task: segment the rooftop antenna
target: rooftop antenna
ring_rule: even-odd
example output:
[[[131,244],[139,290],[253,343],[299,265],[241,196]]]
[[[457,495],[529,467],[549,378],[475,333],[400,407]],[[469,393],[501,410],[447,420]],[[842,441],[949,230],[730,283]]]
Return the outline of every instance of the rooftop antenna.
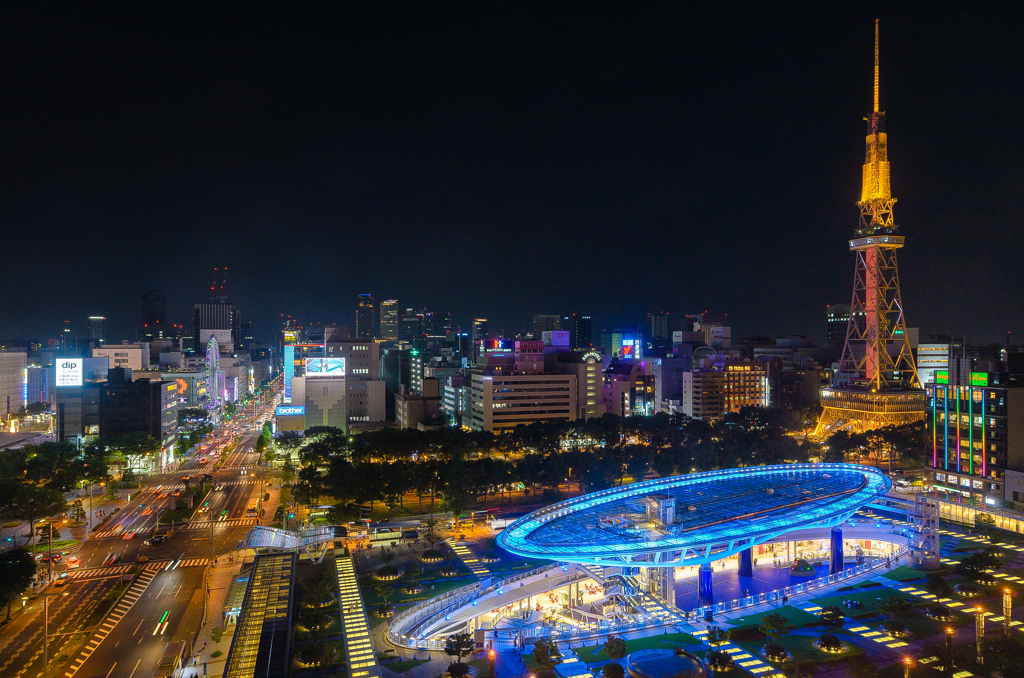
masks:
[[[218,272],[218,268],[215,267],[214,270],[213,284],[211,287],[210,296],[211,300],[215,298],[216,294],[217,280]]]
[[[876,18],[875,35],[874,64],[874,89],[873,112],[877,114],[879,111],[879,19]]]
[[[220,296],[222,300],[226,300],[226,290],[225,292],[226,283],[227,267],[225,267],[222,274],[221,281],[221,291]]]

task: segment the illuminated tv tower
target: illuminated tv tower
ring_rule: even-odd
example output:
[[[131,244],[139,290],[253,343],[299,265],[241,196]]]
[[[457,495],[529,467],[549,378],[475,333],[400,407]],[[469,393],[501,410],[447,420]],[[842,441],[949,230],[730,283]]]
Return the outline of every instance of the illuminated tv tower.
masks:
[[[919,380],[907,333],[900,291],[896,252],[905,242],[893,217],[894,200],[890,188],[890,172],[883,112],[879,110],[879,33],[876,19],[873,108],[868,124],[862,193],[858,206],[860,210],[859,225],[848,245],[855,254],[854,284],[846,337],[836,377],[831,388],[822,391],[823,412],[815,432],[816,437],[823,438],[837,431],[861,432],[887,425],[909,423],[925,417],[925,395]]]

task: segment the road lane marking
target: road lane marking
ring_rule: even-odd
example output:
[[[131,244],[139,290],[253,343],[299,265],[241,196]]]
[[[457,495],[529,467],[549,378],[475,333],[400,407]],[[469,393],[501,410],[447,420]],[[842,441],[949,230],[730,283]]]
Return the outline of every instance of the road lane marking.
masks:
[[[134,675],[134,673],[138,666],[141,661],[141,658],[140,658],[135,666],[135,667],[129,677],[130,678]]]
[[[109,677],[116,666],[117,664],[117,662],[115,661],[105,678],[109,678]]]

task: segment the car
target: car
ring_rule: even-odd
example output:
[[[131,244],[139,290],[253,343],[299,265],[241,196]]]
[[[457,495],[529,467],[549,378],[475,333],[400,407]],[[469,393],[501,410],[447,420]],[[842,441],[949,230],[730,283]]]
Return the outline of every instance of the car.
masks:
[[[69,580],[65,578],[57,578],[52,584],[53,587],[62,587],[66,586],[69,582]]]
[[[144,542],[147,545],[155,545],[163,543],[167,541],[167,536],[164,534],[158,534],[153,536],[149,539]]]
[[[66,565],[69,569],[77,568],[81,566],[81,562],[79,558],[73,556],[68,558]]]
[[[137,559],[137,563],[148,563],[149,559],[145,556],[139,556]]]

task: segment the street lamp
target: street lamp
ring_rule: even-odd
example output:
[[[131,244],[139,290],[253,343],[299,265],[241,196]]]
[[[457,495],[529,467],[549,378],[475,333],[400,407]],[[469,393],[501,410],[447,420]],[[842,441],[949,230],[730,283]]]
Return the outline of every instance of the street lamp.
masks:
[[[68,596],[67,592],[58,593],[54,592],[46,593],[39,594],[43,597],[44,605],[44,624],[43,647],[43,656],[44,662],[42,672],[42,678],[46,678],[48,662],[48,598],[52,596]]]
[[[985,623],[984,618],[985,612],[983,608],[979,606],[974,609],[976,616],[976,640],[977,662],[979,665],[983,665],[983,645],[985,629],[984,625]]]
[[[945,668],[947,674],[952,672],[953,664],[954,638],[954,629],[950,627],[946,627],[946,638],[945,651],[946,655],[944,668]]]
[[[1012,605],[1012,590],[1009,588],[1005,588],[1003,594],[1003,607],[1004,625],[1005,633],[1009,636],[1011,627]]]
[[[912,661],[910,657],[904,657],[904,678],[910,678],[910,672],[912,664]]]

